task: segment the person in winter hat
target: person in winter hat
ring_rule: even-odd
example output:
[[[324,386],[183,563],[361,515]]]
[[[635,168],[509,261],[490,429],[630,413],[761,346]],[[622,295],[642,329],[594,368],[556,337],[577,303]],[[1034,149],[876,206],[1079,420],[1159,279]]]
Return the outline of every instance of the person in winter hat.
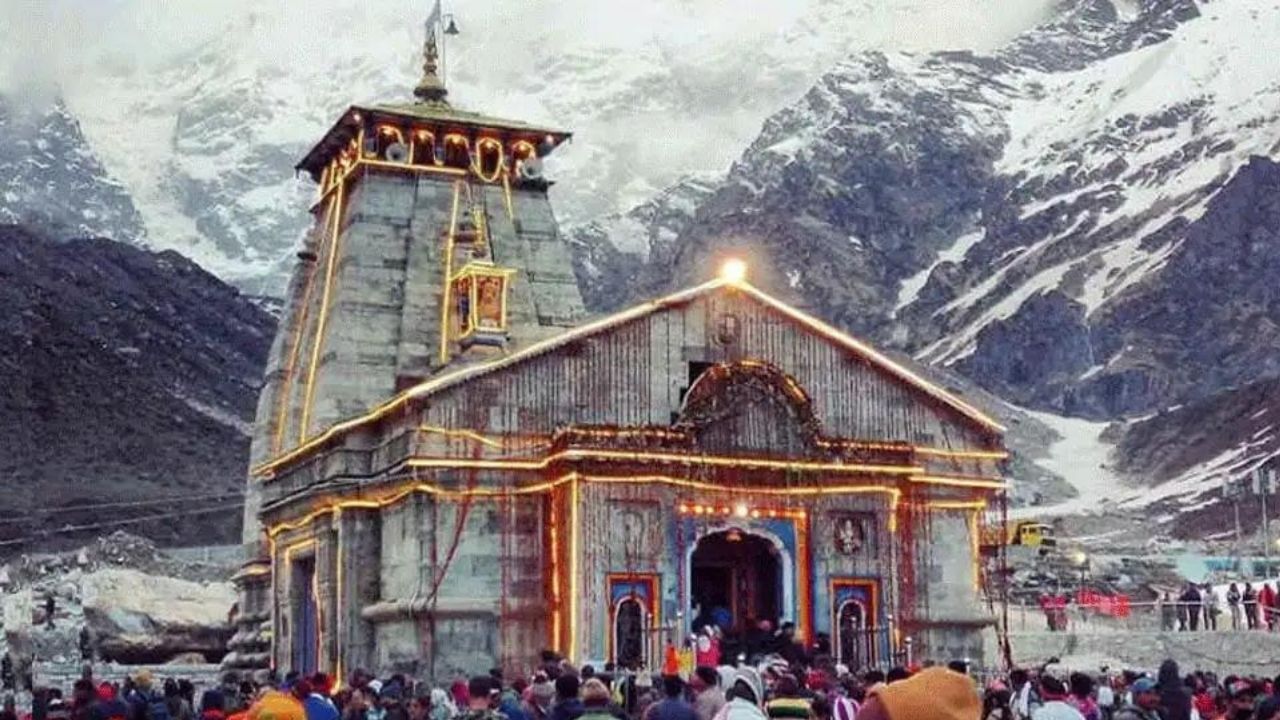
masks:
[[[1112,720],[1162,720],[1159,712],[1160,704],[1160,696],[1154,681],[1149,678],[1140,678],[1131,685],[1132,702],[1119,710],[1115,714]]]
[[[584,712],[579,720],[614,720],[609,708],[612,698],[609,688],[599,678],[592,678],[583,683],[581,690],[581,697],[584,708]]]
[[[765,695],[764,683],[758,671],[748,666],[737,668],[737,673],[730,691],[730,700],[718,713],[715,720],[767,720],[763,709],[763,703]]]
[[[1085,720],[1081,712],[1069,703],[1070,696],[1066,684],[1056,676],[1045,674],[1040,677],[1040,688],[1043,705],[1032,712],[1031,716],[1032,720]]]
[[[875,690],[866,700],[858,715],[858,720],[979,720],[981,711],[980,701],[972,683],[967,677],[940,667],[925,669],[909,678],[888,684]]]

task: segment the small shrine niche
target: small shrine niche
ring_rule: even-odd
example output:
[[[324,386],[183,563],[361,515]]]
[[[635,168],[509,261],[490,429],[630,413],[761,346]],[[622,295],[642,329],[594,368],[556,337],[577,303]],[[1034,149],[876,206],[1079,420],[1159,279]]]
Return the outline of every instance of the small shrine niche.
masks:
[[[507,301],[511,277],[515,271],[510,269],[498,267],[488,261],[473,260],[459,270],[452,282],[457,339],[464,348],[474,345],[505,346],[508,332],[507,313]]]

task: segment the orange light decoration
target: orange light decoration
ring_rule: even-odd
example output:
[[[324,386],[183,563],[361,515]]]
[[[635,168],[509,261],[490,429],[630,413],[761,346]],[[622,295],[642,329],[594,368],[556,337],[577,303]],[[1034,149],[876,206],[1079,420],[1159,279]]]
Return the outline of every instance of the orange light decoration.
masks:
[[[807,645],[811,638],[812,622],[812,580],[810,575],[812,566],[809,541],[809,525],[807,517],[801,510],[799,516],[792,519],[796,532],[796,546],[798,571],[797,576],[798,589],[797,624],[797,633],[801,642]]]
[[[317,269],[313,264],[307,274],[297,321],[289,351],[288,358],[280,383],[275,431],[272,443],[273,451],[278,452],[283,448],[284,440],[287,429],[288,411],[291,405],[290,393],[293,387],[294,378],[297,373],[301,350],[309,313],[311,297]],[[323,222],[327,226],[335,205],[337,197],[330,198],[329,208]]]
[[[545,493],[565,485],[576,487],[579,483],[629,484],[658,484],[710,492],[741,494],[742,490],[708,482],[665,476],[598,476],[569,473],[555,479],[530,485],[511,488],[473,488],[465,490],[445,489],[429,483],[415,482],[375,499],[334,499],[295,520],[281,522],[265,529],[270,541],[282,533],[309,526],[319,517],[332,514],[344,508],[375,509],[390,506],[417,492],[444,500],[485,499],[496,499]],[[890,502],[891,531],[896,527],[893,522],[901,492],[898,488],[878,485],[764,487],[751,489],[751,494],[775,497],[797,497],[848,494],[878,493],[888,495]],[[760,511],[767,516],[780,517],[778,509]],[[702,514],[709,512],[709,506],[687,506],[692,513],[694,507],[702,508]]]
[[[449,228],[445,244],[444,275],[447,280],[452,274],[453,257],[460,199],[463,187],[463,182],[455,182],[450,215]],[[439,330],[439,361],[441,365],[447,364],[450,358],[449,344],[450,340],[449,326],[450,320],[450,304],[447,291],[445,295],[446,301],[441,303],[441,320]],[[446,292],[449,286],[446,281]]]
[[[566,345],[609,328],[621,325],[667,308],[682,305],[702,295],[727,286],[726,280],[718,279],[639,305],[605,318],[587,323],[552,338],[532,344],[499,359],[465,368],[422,383],[407,390],[365,414],[333,425],[286,453],[254,467],[252,473],[259,476],[271,475],[279,468],[308,453],[316,447],[350,430],[378,420],[400,409],[407,403],[468,380],[482,376]],[[868,359],[955,409],[962,414],[992,430],[1003,431],[1003,427],[987,416],[860,342],[822,322],[771,297],[744,281],[733,286],[749,296],[855,353]],[[918,481],[961,486],[1001,488],[1006,484],[995,478],[952,478],[922,475]],[[447,341],[442,341],[441,363],[448,362]]]
[[[682,503],[676,508],[679,515],[715,515],[744,519],[749,517],[756,518],[766,517],[771,518],[782,518],[794,520],[802,520],[807,517],[807,513],[804,509],[781,508],[749,508],[743,503],[739,503],[732,507]]]
[[[476,152],[472,160],[472,169],[477,178],[486,183],[496,183],[506,171],[504,152],[502,143],[496,139],[488,137],[483,137],[477,140],[475,147]],[[486,152],[486,147],[492,151],[492,157],[496,158],[491,172],[486,173],[484,168]]]
[[[956,476],[923,475],[911,478],[911,482],[918,483],[959,487],[990,489],[1007,489],[1007,484],[1003,479],[984,476]]]
[[[458,176],[466,176],[466,170],[450,167],[429,165],[409,165],[365,158],[360,160],[358,165],[379,168],[408,172],[423,173],[431,173]]]
[[[974,589],[977,594],[981,594],[981,563],[979,529],[978,515],[980,511],[976,510],[968,515],[968,527],[970,535],[971,553]]]
[[[553,496],[551,502],[552,508],[548,513],[548,527],[550,551],[550,568],[552,605],[553,609],[552,615],[551,648],[557,651],[561,650],[561,618],[562,614],[560,573],[558,513],[554,510],[556,500]]]
[[[533,470],[543,469],[556,462],[564,460],[604,460],[663,463],[696,466],[725,467],[751,467],[777,470],[848,474],[853,473],[859,474],[870,473],[892,475],[917,475],[923,471],[921,467],[852,463],[842,463],[694,454],[571,448],[536,459],[517,460],[444,457],[413,457],[404,462],[409,467],[434,467]]]
[[[422,425],[417,429],[422,433],[437,434],[453,439],[465,439],[475,441],[492,448],[499,449],[504,448],[504,443],[471,430],[455,430],[447,428],[434,426]]]
[[[315,381],[324,342],[338,256],[341,249],[340,243],[342,227],[343,201],[344,201],[342,181],[340,181],[337,191],[331,236],[327,261],[324,286],[312,349],[299,425],[299,447],[305,446],[308,434],[315,389]]]
[[[576,664],[579,653],[578,616],[579,581],[581,569],[579,537],[580,531],[580,483],[575,475],[570,484],[569,511],[569,624],[568,659]]]
[[[915,452],[923,455],[962,459],[993,460],[1002,460],[1010,458],[1010,454],[1004,451],[955,450],[939,448],[912,446]]]
[[[343,676],[343,668],[342,655],[345,644],[342,634],[343,628],[342,619],[344,606],[343,593],[343,566],[345,555],[344,531],[341,524],[342,507],[334,508],[333,521],[337,528],[336,570],[335,591],[336,623],[335,632],[337,640],[336,645],[336,656],[334,660],[334,676],[340,680]]]

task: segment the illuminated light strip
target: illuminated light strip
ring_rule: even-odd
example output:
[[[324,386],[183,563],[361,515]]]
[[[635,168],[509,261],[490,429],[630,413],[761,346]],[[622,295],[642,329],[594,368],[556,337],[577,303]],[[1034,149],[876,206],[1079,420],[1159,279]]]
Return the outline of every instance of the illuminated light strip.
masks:
[[[267,532],[269,563],[271,569],[270,584],[270,613],[273,628],[282,627],[279,616],[278,588],[277,582],[278,574],[276,566],[278,560],[277,549],[277,543],[274,536]],[[280,665],[278,655],[278,644],[273,637],[271,644],[271,653],[272,664],[278,667]]]
[[[505,168],[502,174],[502,183],[504,194],[505,206],[510,220],[514,222],[514,217],[513,200],[510,179],[510,173]]]
[[[457,224],[457,217],[462,187],[461,182],[455,182],[448,233],[446,240],[445,265],[444,269],[445,285],[441,310],[439,361],[441,365],[447,364],[449,360],[449,332],[450,306],[453,301],[452,267],[453,261],[454,240]]]
[[[569,556],[569,632],[568,655],[570,662],[576,662],[579,653],[578,642],[578,610],[579,576],[581,571],[579,553],[580,517],[579,513],[580,493],[579,479],[575,476],[570,484],[569,513]]]
[[[785,470],[842,473],[865,473],[918,476],[924,468],[909,466],[865,464],[848,464],[806,461],[790,461],[730,456],[688,455],[672,453],[642,452],[571,448],[558,452],[537,460],[514,460],[455,458],[409,458],[405,464],[409,467],[441,467],[536,470],[543,469],[559,460],[591,459],[652,462],[719,467],[754,467]]]
[[[973,568],[973,578],[975,593],[980,595],[981,591],[981,563],[979,534],[978,511],[973,511],[968,518],[968,527],[970,531],[970,539]]]
[[[492,448],[501,449],[505,447],[504,443],[484,436],[472,430],[455,430],[442,427],[422,425],[418,429],[420,432],[427,433],[439,434],[452,439],[470,439]]]
[[[807,644],[812,636],[813,629],[812,586],[811,572],[812,560],[810,556],[809,537],[809,523],[807,517],[802,515],[798,518],[792,518],[792,524],[796,532],[797,544],[796,553],[799,566],[797,576],[799,585],[797,614],[800,628],[799,632],[801,640]]]
[[[896,507],[901,492],[898,488],[882,485],[843,485],[776,487],[754,487],[750,488],[730,487],[702,481],[658,475],[617,477],[609,476],[575,475],[580,481],[607,484],[661,484],[684,488],[742,495],[756,495],[785,497],[792,496],[817,496],[839,494],[884,493],[891,497],[892,506]]]
[[[658,439],[687,440],[690,436],[689,432],[658,427],[613,428],[571,427],[561,428],[549,434],[545,433],[488,435],[472,429],[455,429],[424,425],[418,428],[422,431],[470,438],[493,447],[504,447],[514,438],[542,441],[556,442],[566,437],[605,438],[649,437]],[[817,445],[861,450],[909,452],[928,455],[964,457],[971,456],[982,459],[996,459],[1008,457],[1008,453],[980,451],[957,451],[902,443],[818,438]]]
[[[779,509],[775,508],[749,508],[743,516],[736,507],[724,506],[710,506],[699,504],[680,503],[677,507],[677,513],[681,515],[720,515],[737,517],[741,519],[752,518],[752,519],[767,518],[802,519],[808,516],[806,510],[796,510],[788,508]]]
[[[1005,481],[993,478],[979,477],[963,477],[922,475],[909,479],[914,483],[918,483],[961,487],[995,489],[1005,489],[1009,486]]]
[[[896,512],[901,494],[901,489],[885,485],[830,485],[750,488],[730,487],[703,481],[659,475],[617,477],[569,473],[555,479],[531,485],[512,488],[474,488],[467,490],[451,490],[427,483],[415,482],[407,487],[376,499],[340,500],[316,509],[296,520],[282,522],[266,529],[267,537],[273,541],[280,533],[298,529],[309,525],[317,518],[344,508],[377,509],[391,505],[415,493],[421,493],[444,499],[487,498],[493,499],[545,493],[566,484],[577,482],[624,485],[639,484],[656,484],[721,493],[787,497],[872,493],[881,493],[890,496],[890,510]]]
[[[483,182],[490,183],[496,183],[502,175],[505,168],[505,160],[502,143],[494,138],[483,137],[476,141],[475,150],[475,156],[472,160],[472,169],[477,178]],[[484,146],[496,146],[498,159],[494,171],[490,176],[486,176],[483,171]]]
[[[336,573],[335,605],[337,609],[335,625],[335,651],[336,655],[334,659],[335,677],[339,679],[343,677],[343,665],[342,661],[345,644],[342,634],[343,628],[342,619],[343,611],[343,564],[345,557],[344,531],[342,525],[342,507],[334,509],[333,522],[336,526],[337,542],[335,567]]]
[[[929,510],[975,510],[982,511],[987,508],[987,502],[982,500],[976,501],[930,501],[925,503],[925,508]]]
[[[361,416],[337,423],[284,455],[259,465],[251,471],[256,475],[262,475],[305,454],[315,447],[344,432],[384,417],[412,400],[465,380],[483,375],[529,357],[533,357],[592,334],[602,329],[643,317],[662,308],[687,302],[707,291],[725,285],[724,281],[716,279],[709,282],[630,309],[609,317],[585,324],[560,335],[531,345],[506,357],[457,371],[415,386]]]
[[[381,498],[366,500],[347,500],[337,501],[314,510],[295,521],[282,522],[268,529],[268,537],[273,537],[280,533],[305,527],[321,516],[333,513],[340,509],[362,508],[367,509],[377,509],[391,505],[415,493],[421,493],[440,498],[458,500],[468,498],[501,498],[545,493],[561,485],[568,483],[578,476],[572,474],[568,474],[560,478],[532,485],[506,489],[494,488],[476,488],[469,490],[448,490],[426,483],[415,483],[405,489],[391,493]]]
[[[278,452],[283,448],[288,412],[292,404],[289,396],[297,370],[297,365],[301,352],[302,341],[305,334],[311,299],[317,268],[311,263],[304,290],[291,349],[289,354],[287,368],[278,393],[279,398],[275,437],[273,439],[273,452]],[[336,197],[330,199],[329,208],[326,214],[324,224],[328,224],[329,218],[333,214]]]
[[[790,306],[757,289],[744,281],[731,283],[757,300],[826,337],[839,343],[883,367],[952,407],[966,416],[998,432],[1003,432],[1007,429],[980,411],[860,341],[822,321]]]
[[[304,395],[299,432],[299,447],[305,445],[307,439],[315,387],[315,379],[322,348],[324,343],[329,307],[332,297],[332,285],[337,264],[337,259],[340,249],[340,238],[342,227],[343,197],[345,177],[340,182],[335,196],[333,226],[328,255],[325,282],[315,336],[313,340],[311,358]]]
[[[978,459],[1001,460],[1010,458],[1010,454],[1005,451],[978,451],[956,450],[916,446],[912,446],[914,451],[919,454],[933,456],[967,459]]]
[[[560,651],[562,642],[561,629],[561,617],[563,610],[561,606],[559,543],[558,526],[556,520],[559,514],[556,510],[557,497],[552,496],[550,500],[550,509],[548,513],[548,527],[549,531],[551,588],[553,610],[552,619],[551,646],[553,650]]]
[[[415,172],[461,176],[465,176],[467,171],[462,169],[444,166],[401,163],[394,163],[386,161],[366,158],[361,158],[357,164],[378,168]]]

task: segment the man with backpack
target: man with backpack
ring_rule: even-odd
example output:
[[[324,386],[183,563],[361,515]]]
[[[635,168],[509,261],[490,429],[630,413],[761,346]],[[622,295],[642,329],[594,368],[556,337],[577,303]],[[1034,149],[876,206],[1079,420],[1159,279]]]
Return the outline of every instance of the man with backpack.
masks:
[[[126,699],[131,709],[130,720],[175,720],[169,710],[169,705],[163,693],[157,690],[154,686],[152,674],[147,670],[142,670],[134,677],[134,689]]]

